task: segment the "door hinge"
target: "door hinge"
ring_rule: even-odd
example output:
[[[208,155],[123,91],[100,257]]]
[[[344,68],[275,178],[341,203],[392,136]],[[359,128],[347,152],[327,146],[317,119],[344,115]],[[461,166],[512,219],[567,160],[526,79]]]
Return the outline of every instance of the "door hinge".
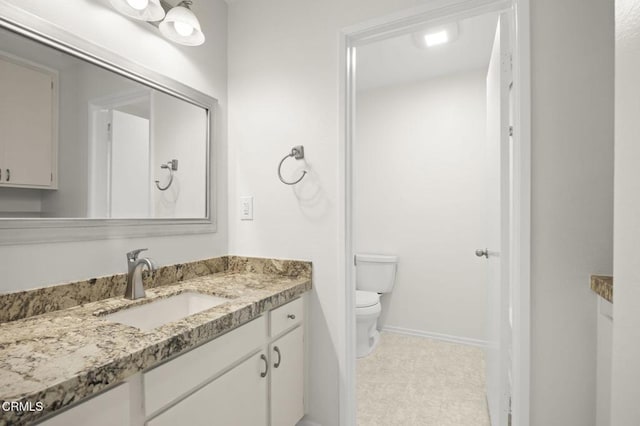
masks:
[[[512,137],[514,132],[514,130],[513,126],[509,126],[509,136]]]
[[[50,176],[51,178],[51,182],[53,182],[53,174],[52,172]]]
[[[51,81],[51,90],[55,89],[54,88],[54,83],[55,82]]]

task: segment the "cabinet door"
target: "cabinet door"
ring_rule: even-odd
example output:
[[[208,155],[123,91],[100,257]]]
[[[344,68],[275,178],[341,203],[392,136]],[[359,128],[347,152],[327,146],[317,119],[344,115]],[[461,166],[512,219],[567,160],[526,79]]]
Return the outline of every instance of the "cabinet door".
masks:
[[[304,416],[304,362],[303,327],[298,327],[271,344],[271,364],[272,368],[271,385],[271,426],[293,426]]]
[[[127,382],[110,390],[98,395],[67,410],[49,419],[38,424],[41,426],[57,426],[80,425],[105,426],[111,426],[116,425],[127,426],[131,425],[130,403],[131,397],[129,385]]]
[[[172,426],[179,425],[202,426],[267,426],[267,377],[261,377],[261,373],[266,372],[267,365],[265,353],[258,353],[188,397],[158,416],[147,422],[147,426]]]
[[[0,159],[1,166],[0,185],[50,186],[52,182],[54,111],[53,98],[53,82],[52,75],[27,66],[19,65],[0,58],[0,148],[2,152]]]

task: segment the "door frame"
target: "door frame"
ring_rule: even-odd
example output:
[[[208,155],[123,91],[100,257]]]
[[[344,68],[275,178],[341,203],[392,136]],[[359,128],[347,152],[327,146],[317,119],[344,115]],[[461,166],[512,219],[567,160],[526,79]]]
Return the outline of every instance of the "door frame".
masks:
[[[357,47],[414,31],[426,23],[436,23],[467,18],[489,12],[512,11],[512,32],[514,99],[513,110],[513,196],[511,201],[512,221],[510,240],[510,284],[513,327],[512,336],[512,425],[517,426],[529,426],[530,418],[530,228],[531,179],[531,100],[530,41],[530,0],[434,0],[427,4],[343,29],[339,36],[340,66],[340,142],[339,153],[341,164],[339,182],[341,209],[340,237],[343,242],[338,257],[341,277],[344,283],[344,318],[343,353],[339,355],[340,383],[340,425],[345,426],[356,426],[356,389],[355,377],[356,361],[355,338],[355,268],[353,262],[353,149],[355,137],[355,80],[356,72],[355,53]]]
[[[100,127],[98,116],[105,110],[109,110],[109,114],[112,115],[112,111],[124,106],[143,101],[150,103],[153,92],[148,89],[134,89],[106,96],[95,98],[88,101],[88,155],[90,170],[88,174],[87,213],[88,217],[94,217],[95,212],[96,194],[100,192],[96,190],[96,176],[90,171],[96,169],[98,144],[105,142],[109,143],[107,162],[108,162],[107,172],[110,176],[111,170],[111,148],[110,131],[106,141],[102,139],[104,129]],[[149,182],[153,182],[153,166],[152,162],[153,156],[153,127],[149,128]],[[110,219],[111,201],[111,178],[107,176],[107,211]],[[152,199],[151,191],[148,200],[151,214]],[[151,106],[150,107],[150,115],[153,114]],[[152,117],[148,120],[151,122]]]

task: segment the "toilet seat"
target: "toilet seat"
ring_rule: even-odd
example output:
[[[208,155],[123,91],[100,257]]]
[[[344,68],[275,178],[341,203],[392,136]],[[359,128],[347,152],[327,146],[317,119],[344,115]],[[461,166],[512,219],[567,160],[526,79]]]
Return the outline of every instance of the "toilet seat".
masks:
[[[371,307],[379,304],[379,294],[374,292],[356,290],[356,309],[363,308]]]

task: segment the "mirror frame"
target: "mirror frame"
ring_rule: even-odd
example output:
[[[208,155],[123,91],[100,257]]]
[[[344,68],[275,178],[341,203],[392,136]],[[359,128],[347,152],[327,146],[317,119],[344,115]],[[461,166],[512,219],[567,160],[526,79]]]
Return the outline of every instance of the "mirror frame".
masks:
[[[76,36],[24,10],[0,0],[0,28],[13,32],[143,84],[149,87],[169,94],[207,110],[207,127],[206,214],[205,218],[113,219],[67,218],[55,219],[25,218],[0,218],[0,245],[97,240],[117,238],[154,237],[161,236],[212,233],[217,231],[216,210],[215,147],[213,135],[215,110],[218,103],[216,99],[159,73],[132,62],[125,58]]]

